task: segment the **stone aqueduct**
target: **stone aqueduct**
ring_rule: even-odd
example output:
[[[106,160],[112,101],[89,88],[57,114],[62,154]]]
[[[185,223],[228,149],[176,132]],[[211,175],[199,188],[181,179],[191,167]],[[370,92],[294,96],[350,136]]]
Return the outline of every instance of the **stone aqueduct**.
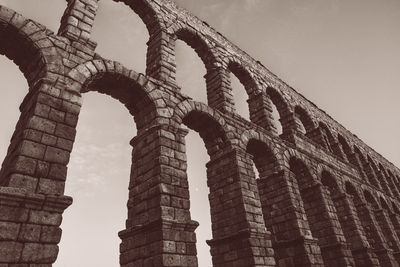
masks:
[[[149,32],[146,74],[140,74],[95,53],[96,43],[89,38],[98,5],[97,0],[69,0],[58,34],[4,6],[0,6],[0,52],[18,65],[28,81],[29,91],[21,106],[21,114],[0,174],[0,267],[49,267],[56,260],[61,233],[60,226],[63,212],[73,201],[63,194],[67,175],[67,167],[75,136],[82,93],[93,90],[109,95],[123,103],[132,115],[138,128],[138,134],[131,142],[133,148],[126,229],[121,231],[120,266],[197,266],[195,230],[199,223],[191,220],[185,154],[185,125],[198,132],[204,141],[210,160],[206,165],[212,221],[212,240],[208,241],[214,266],[397,266],[400,261],[400,170],[256,61],[202,21],[168,0],[122,0],[141,17]],[[183,95],[175,81],[175,43],[177,39],[183,40],[194,49],[205,64],[208,105],[194,101],[189,96]],[[237,76],[247,90],[251,122],[236,115],[229,79],[231,72]],[[278,108],[283,133],[279,136],[272,121],[272,104]],[[253,161],[259,171],[259,180],[255,176],[252,167]]]

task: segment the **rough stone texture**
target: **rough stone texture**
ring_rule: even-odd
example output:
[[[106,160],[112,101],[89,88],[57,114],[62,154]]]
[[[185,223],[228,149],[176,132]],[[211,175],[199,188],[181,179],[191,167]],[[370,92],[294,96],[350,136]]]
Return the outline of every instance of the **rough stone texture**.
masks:
[[[128,216],[125,229],[121,231],[120,266],[197,266],[195,229],[199,224],[191,219],[186,165],[184,125],[198,132],[203,139],[210,159],[206,166],[211,210],[213,239],[208,241],[214,266],[397,266],[400,259],[400,170],[348,131],[337,122],[204,22],[167,0],[121,0],[140,16],[149,31],[146,74],[141,74],[95,54],[96,43],[89,38],[98,6],[97,0],[69,0],[57,35],[38,23],[28,19],[6,7],[0,6],[0,52],[18,65],[28,81],[29,91],[21,106],[21,115],[0,172],[0,266],[50,266],[57,258],[63,212],[73,201],[63,193],[67,178],[67,167],[75,138],[77,121],[82,103],[81,94],[93,90],[109,95],[123,103],[132,115],[139,133],[132,140],[132,168],[129,187]],[[197,102],[182,94],[175,80],[175,42],[179,38],[195,50],[206,66],[207,104]],[[235,114],[229,76],[230,72],[234,73],[244,85],[249,98],[250,122]],[[283,131],[279,137],[272,121],[272,105],[277,106]],[[256,179],[252,166],[254,162],[260,177]]]

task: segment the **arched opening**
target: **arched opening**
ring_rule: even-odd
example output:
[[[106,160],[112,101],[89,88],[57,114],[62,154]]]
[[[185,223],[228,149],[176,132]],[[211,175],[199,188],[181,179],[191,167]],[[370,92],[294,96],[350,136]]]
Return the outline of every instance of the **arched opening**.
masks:
[[[368,190],[364,190],[364,196],[367,202],[372,209],[373,216],[377,223],[377,227],[379,227],[384,237],[384,241],[389,247],[395,251],[398,251],[399,247],[399,239],[394,231],[392,223],[388,215],[389,208],[386,202],[382,198],[380,202],[382,206],[379,205],[375,197]]]
[[[292,157],[289,163],[290,169],[294,176],[294,188],[299,191],[306,216],[312,235],[317,238],[318,244],[321,249],[321,253],[325,264],[328,265],[336,261],[340,261],[340,265],[345,265],[352,261],[351,259],[343,255],[343,251],[328,247],[334,243],[338,244],[342,243],[345,238],[337,218],[336,211],[331,199],[325,190],[313,178],[307,166],[300,160]]]
[[[57,264],[67,263],[72,266],[117,266],[120,257],[120,264],[125,264],[121,261],[124,245],[118,246],[121,240],[116,233],[129,225],[136,214],[131,211],[136,195],[132,193],[133,185],[137,178],[134,165],[134,150],[128,143],[136,133],[135,123],[139,130],[149,121],[154,121],[155,106],[145,91],[137,82],[126,76],[127,70],[122,68],[121,72],[100,72],[90,78],[85,85],[81,92],[94,91],[111,96],[114,100],[109,97],[105,99],[99,95],[85,94],[90,97],[84,101],[78,129],[78,134],[70,164],[70,170],[67,182],[67,191],[75,198],[75,204],[64,215],[62,247],[60,251],[60,259]],[[96,64],[103,63],[99,60]],[[115,99],[122,103],[116,103]]]
[[[375,209],[379,209],[379,206],[376,200],[369,191],[365,190],[364,191],[364,196],[367,202]]]
[[[282,134],[289,126],[285,120],[284,119],[289,113],[289,109],[287,104],[281,95],[278,91],[270,87],[266,88],[266,92],[270,99],[272,103],[272,115],[274,122],[274,124],[277,130],[278,135]]]
[[[24,124],[25,116],[28,112],[27,106],[31,97],[40,84],[35,82],[47,74],[45,64],[46,60],[42,52],[51,52],[46,48],[39,48],[36,42],[29,37],[27,31],[27,27],[19,27],[12,23],[28,23],[28,20],[6,7],[0,8],[0,41],[0,55],[3,55],[14,62],[14,66],[18,66],[20,71],[18,71],[12,66],[10,61],[1,56],[2,64],[2,78],[8,71],[11,74],[4,78],[4,87],[25,87],[28,82],[29,90],[16,89],[15,93],[8,94],[1,99],[8,99],[7,103],[3,104],[2,108],[7,108],[9,104],[15,106],[14,113],[11,109],[3,114],[8,117],[5,120],[14,125],[8,127],[6,122],[4,124],[8,131],[1,131],[5,134],[3,143],[4,151],[1,156],[2,162],[2,166],[7,166],[7,168],[2,168],[0,172],[0,185],[9,185],[13,167],[8,165],[12,165],[15,158],[19,151],[15,148],[21,139],[23,127],[18,127],[18,124]],[[44,45],[49,45],[51,44],[42,33],[37,25],[31,22],[29,31],[38,31],[36,38],[40,38]],[[17,110],[24,95],[27,102],[20,108],[21,116]],[[14,21],[8,22],[7,16],[11,15],[19,18]],[[9,79],[18,76],[17,72],[24,74],[25,80],[20,75],[15,82]],[[33,192],[36,188],[36,184],[31,183],[29,186]],[[14,138],[9,139],[15,126]],[[20,117],[13,122],[8,120]],[[7,151],[6,146],[9,146],[8,154]],[[53,63],[58,62],[55,58]],[[35,87],[32,85],[39,85]]]
[[[369,162],[377,177],[382,188],[388,196],[398,196],[399,194],[400,193],[396,192],[396,188],[391,178],[386,172],[380,162],[379,165],[379,169],[378,167],[374,160],[369,156],[371,155],[367,155],[368,162]]]
[[[251,76],[245,68],[238,63],[232,61],[228,66],[228,70],[230,73],[230,84],[232,89],[233,99],[235,104],[236,112],[242,117],[250,121],[252,116],[251,111],[248,104],[248,100],[252,95],[256,93],[257,89],[257,85]]]
[[[185,137],[187,161],[187,172],[189,185],[190,205],[190,212],[193,219],[199,222],[199,226],[196,230],[197,243],[196,243],[199,266],[212,266],[212,258],[210,252],[210,248],[206,243],[207,240],[211,240],[212,237],[218,236],[219,228],[219,218],[218,214],[221,208],[217,204],[218,200],[214,199],[214,190],[216,185],[210,180],[209,165],[208,161],[221,149],[226,141],[226,138],[222,128],[214,119],[205,114],[196,111],[192,111],[185,116],[182,123],[189,128],[189,134]],[[202,148],[204,144],[206,149]]]
[[[377,249],[382,246],[383,241],[379,232],[380,230],[376,227],[375,220],[373,215],[363,202],[363,201],[355,186],[351,182],[347,181],[345,184],[345,189],[347,194],[351,196],[350,202],[355,208],[357,216],[357,219],[361,224],[363,231],[369,243],[373,249]],[[380,262],[385,262],[385,257],[382,256],[378,257]]]
[[[338,140],[339,144],[345,155],[346,160],[351,163],[356,165],[357,167],[357,164],[355,164],[351,149],[348,143],[343,136],[339,134],[338,136]]]
[[[146,68],[147,41],[149,40],[149,33],[143,21],[126,3],[109,0],[106,1],[99,1],[99,6],[93,27],[91,39],[98,43],[96,50],[100,55],[108,59],[120,62],[127,67],[145,74]]]
[[[394,194],[395,197],[400,198],[400,193],[399,189],[398,184],[396,181],[396,179],[392,172],[389,169],[385,170],[385,169],[381,163],[379,163],[379,168],[381,172],[387,179],[391,190]]]
[[[0,56],[0,79],[2,82],[2,87],[0,101],[0,120],[2,124],[0,135],[0,163],[3,163],[10,145],[11,138],[16,128],[16,125],[20,116],[20,112],[19,107],[28,91],[28,85],[26,79],[19,69],[17,65],[4,56]]]
[[[321,122],[319,124],[320,131],[321,129],[322,140],[324,144],[324,146],[327,150],[328,151],[334,154],[340,158],[344,158],[343,157],[341,152],[336,145],[336,141],[328,127],[327,127],[325,123]]]
[[[54,266],[97,266],[102,267],[119,266],[119,245],[121,241],[117,234],[120,230],[124,229],[127,215],[126,205],[128,198],[128,190],[132,148],[128,143],[136,134],[135,124],[132,117],[121,103],[109,97],[94,92],[90,92],[83,95],[83,105],[80,113],[76,139],[68,168],[69,170],[66,185],[66,194],[73,197],[74,201],[73,205],[64,212],[62,225],[63,235],[60,244],[59,256]]]
[[[247,152],[253,157],[253,161],[255,165],[258,175],[259,179],[268,179],[268,177],[275,174],[280,171],[280,167],[276,158],[272,153],[271,149],[263,142],[257,140],[251,139],[247,146]]]
[[[368,163],[367,160],[362,153],[359,148],[355,145],[354,146],[354,152],[357,157],[358,157],[359,163],[358,165],[361,172],[362,173],[364,173],[370,185],[380,188],[378,181],[376,177],[375,173],[372,168]]]
[[[276,158],[273,154],[270,147],[266,144],[258,140],[252,139],[248,142],[246,152],[252,156],[253,170],[256,176],[258,190],[261,202],[263,217],[266,227],[272,234],[272,245],[274,249],[274,253],[275,261],[278,263],[285,257],[282,248],[279,243],[289,239],[288,223],[287,218],[285,215],[285,210],[280,208],[279,205],[284,205],[281,196],[278,192],[282,189],[280,183],[283,183],[283,173]]]
[[[299,106],[296,106],[294,110],[295,120],[296,120],[297,128],[301,133],[305,134],[305,135],[310,133],[314,128],[314,125],[309,115],[306,110]]]
[[[339,187],[336,180],[329,172],[324,170],[321,174],[321,180],[322,184],[328,188],[332,196],[338,195],[340,192]]]
[[[207,71],[203,62],[194,49],[189,46],[185,42],[180,40],[176,40],[175,48],[176,64],[176,81],[178,86],[181,87],[181,92],[186,95],[190,96],[193,100],[208,104],[206,82],[205,84],[204,76],[206,75]]]
[[[330,196],[334,204],[338,218],[340,224],[347,242],[350,246],[354,261],[355,261],[355,265],[360,267],[368,265],[369,266],[373,266],[377,264],[376,257],[366,250],[364,248],[368,246],[366,242],[366,237],[355,208],[354,207],[353,199],[348,194],[342,194],[336,179],[329,172],[324,170],[321,175],[321,181],[323,185],[327,187],[330,193]],[[346,184],[347,192],[350,191],[354,194],[356,194],[353,188]]]
[[[14,0],[2,0],[0,4],[7,7],[11,8],[25,17],[31,19],[40,23],[48,28],[56,33],[60,25],[60,20],[67,6],[67,1],[63,0],[46,0],[36,1]],[[51,12],[42,12],[46,9],[51,9]]]

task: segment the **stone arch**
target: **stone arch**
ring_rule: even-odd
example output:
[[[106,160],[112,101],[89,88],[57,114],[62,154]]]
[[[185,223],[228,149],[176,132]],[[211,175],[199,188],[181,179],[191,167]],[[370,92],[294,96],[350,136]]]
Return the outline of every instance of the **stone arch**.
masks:
[[[324,140],[322,140],[325,144],[325,146],[329,152],[333,153],[339,157],[342,158],[342,154],[341,154],[336,147],[336,141],[332,133],[325,123],[323,122],[319,122],[319,127],[321,131],[322,139]]]
[[[299,191],[302,203],[303,203],[305,213],[312,235],[319,239],[317,241],[320,247],[323,260],[325,265],[329,265],[333,262],[341,262],[337,265],[344,266],[350,265],[354,260],[350,257],[344,255],[351,252],[344,245],[345,238],[340,224],[338,220],[334,204],[326,189],[322,186],[321,182],[314,178],[308,166],[302,161],[296,158],[291,158],[290,162],[289,162],[291,174],[294,176],[293,183],[294,190]],[[329,248],[328,244],[335,243],[340,249]],[[332,238],[329,242],[326,240]],[[329,238],[323,238],[329,236]]]
[[[295,157],[291,157],[289,161],[289,165],[292,172],[296,174],[296,178],[300,191],[307,188],[308,187],[313,185],[318,182],[318,178],[314,176],[309,166],[307,166],[306,161],[303,159]]]
[[[358,146],[354,144],[354,151],[355,155],[357,155],[359,162],[359,167],[362,174],[365,174],[366,177],[369,182],[372,186],[380,187],[380,183],[377,180],[377,178],[374,170],[367,160],[367,159],[361,151],[359,147]]]
[[[379,198],[380,206],[385,210],[389,212],[391,212],[391,209],[384,197],[380,196]]]
[[[231,93],[224,89],[225,85],[224,80],[226,80],[225,74],[221,66],[221,60],[216,49],[213,49],[213,43],[207,39],[202,35],[187,27],[181,27],[174,31],[175,38],[184,42],[194,50],[205,66],[206,73],[204,76],[206,88],[207,102],[209,106],[218,109],[224,109],[221,107],[229,107],[233,106],[233,102]],[[176,44],[174,50],[176,53]],[[175,44],[176,40],[174,40]]]
[[[154,34],[159,34],[161,30],[166,28],[164,22],[164,21],[153,5],[156,5],[152,1],[144,0],[112,0],[118,2],[122,2],[131,8],[142,20],[146,26],[150,36]]]
[[[0,44],[0,54],[4,55],[16,63],[26,78],[29,86],[32,87],[36,81],[43,78],[52,79],[49,73],[58,74],[63,72],[63,66],[55,48],[52,43],[48,38],[46,34],[46,29],[42,26],[32,21],[25,18],[11,9],[0,5],[0,39],[3,40]]]
[[[243,150],[247,150],[247,149],[249,145],[250,141],[255,142],[259,144],[264,144],[268,149],[273,157],[278,163],[281,167],[285,166],[285,164],[281,151],[278,146],[267,137],[265,135],[261,134],[260,133],[253,130],[247,130],[241,134],[241,138],[239,140],[239,145]]]
[[[356,188],[357,188],[352,182],[348,181],[346,181],[345,184],[345,189],[346,193],[353,196],[355,200],[360,201],[361,203],[362,199],[361,196],[359,192]]]
[[[354,165],[354,160],[352,155],[353,153],[352,149],[347,140],[340,134],[338,134],[338,145],[339,143],[346,157],[347,161],[353,163]]]
[[[203,141],[207,150],[210,160],[206,165],[207,169],[207,182],[209,190],[209,198],[211,211],[212,239],[206,242],[211,246],[211,251],[218,250],[221,246],[225,247],[227,245],[231,246],[232,242],[237,242],[243,245],[243,241],[235,235],[236,241],[227,240],[227,236],[232,235],[232,229],[240,228],[242,230],[244,224],[249,225],[256,225],[262,234],[266,230],[263,222],[250,218],[250,214],[256,213],[258,218],[262,218],[261,205],[255,179],[248,173],[249,163],[244,152],[237,148],[233,148],[230,139],[233,134],[227,131],[225,122],[221,116],[215,111],[202,103],[189,100],[184,100],[176,109],[174,120],[180,125],[182,123],[199,134]],[[221,259],[218,255],[226,253],[222,251],[216,254],[212,253],[212,256],[214,264]],[[247,196],[248,188],[243,185],[244,180],[252,191],[251,196]],[[225,258],[223,262],[231,262],[233,259]],[[247,205],[247,201],[251,201],[251,204]],[[243,200],[242,204],[237,204]],[[269,258],[273,255],[267,255]]]
[[[252,73],[247,67],[243,65],[243,63],[236,59],[231,57],[229,60],[227,67],[227,70],[231,72],[237,77],[244,87],[249,98],[253,95],[256,94],[254,95],[261,93],[262,91],[259,85],[254,78]]]
[[[282,126],[282,132],[284,133],[288,132],[291,127],[291,121],[289,118],[292,111],[290,106],[284,98],[279,91],[274,88],[270,86],[266,88],[266,93],[273,105],[275,105],[279,114],[280,118],[279,120]]]
[[[320,175],[321,179],[321,183],[325,186],[328,187],[332,195],[336,194],[341,193],[341,189],[337,180],[328,170],[324,169],[321,173]]]
[[[118,62],[103,60],[93,60],[78,66],[70,71],[67,76],[69,80],[67,87],[71,93],[76,95],[77,98],[80,98],[80,94],[89,91],[95,91],[109,95],[124,104],[129,111],[133,116],[137,125],[138,131],[140,131],[144,125],[148,125],[154,123],[157,116],[167,113],[168,118],[170,115],[169,111],[164,109],[165,103],[161,95],[154,92],[155,88],[153,84],[143,75],[127,69]],[[157,104],[161,109],[155,108]]]
[[[395,197],[400,198],[400,192],[398,183],[396,180],[396,178],[390,170],[383,167],[382,163],[379,163],[379,169],[387,181],[389,185],[391,191]]]
[[[201,59],[206,67],[207,71],[211,71],[212,69],[217,67],[216,64],[219,60],[219,56],[214,52],[211,46],[212,45],[210,41],[206,40],[203,36],[188,28],[178,28],[174,33],[177,38],[178,39],[183,41],[192,48],[194,49],[197,54]]]
[[[294,113],[298,128],[297,126],[297,130],[298,129],[305,134],[307,134],[311,132],[311,131],[315,129],[315,124],[307,111],[302,107],[298,105],[297,104],[294,108]]]
[[[259,173],[261,179],[267,179],[271,175],[278,173],[282,170],[280,163],[274,152],[273,145],[272,147],[266,143],[256,139],[250,139],[247,144],[246,151],[253,156],[253,161]]]
[[[218,129],[222,129],[225,136],[236,136],[231,131],[228,126],[223,116],[221,116],[219,112],[213,109],[206,104],[188,99],[186,99],[179,103],[174,109],[173,114],[171,119],[175,124],[178,128],[182,123],[186,116],[187,117],[189,113],[196,111],[196,113],[200,113],[212,119],[218,125]]]
[[[364,197],[367,202],[372,205],[375,209],[379,209],[379,205],[376,199],[370,191],[366,189],[364,189],[363,192]]]

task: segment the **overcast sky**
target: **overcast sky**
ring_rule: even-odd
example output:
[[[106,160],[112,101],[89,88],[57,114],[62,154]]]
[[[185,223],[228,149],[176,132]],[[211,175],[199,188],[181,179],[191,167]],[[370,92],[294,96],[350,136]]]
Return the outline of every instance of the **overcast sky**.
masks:
[[[397,29],[400,24],[400,1],[394,0],[324,0],[175,0],[178,4],[193,12],[244,50],[362,139],[369,145],[395,164],[400,167],[399,85],[398,80],[400,68],[400,36]],[[84,94],[84,105],[81,112],[76,141],[71,157],[65,194],[74,197],[74,203],[64,214],[62,239],[56,267],[103,267],[118,266],[118,231],[124,229],[131,150],[128,142],[136,133],[135,125],[127,110],[114,99],[95,93]],[[93,33],[93,39],[99,43],[97,50],[104,57],[120,61],[126,66],[139,72],[144,72],[146,48],[148,33],[137,15],[124,5],[110,0],[100,0],[100,7]],[[196,133],[191,131],[187,137],[188,173],[190,186],[192,218],[201,222],[197,232],[200,267],[210,266],[210,258],[204,240],[210,238],[210,229],[207,199],[206,175],[204,165],[208,160],[203,143]],[[27,84],[17,67],[5,57],[0,57],[0,77],[2,84],[0,103],[0,119],[2,123],[0,134],[0,161],[4,158],[19,113],[17,107],[28,90]],[[199,100],[205,100],[204,67],[195,52],[182,43],[177,43],[178,81],[184,92]],[[37,20],[56,32],[66,4],[66,0],[0,0],[0,4],[11,7],[29,18]],[[240,114],[246,117],[245,93],[236,80],[234,91]]]

